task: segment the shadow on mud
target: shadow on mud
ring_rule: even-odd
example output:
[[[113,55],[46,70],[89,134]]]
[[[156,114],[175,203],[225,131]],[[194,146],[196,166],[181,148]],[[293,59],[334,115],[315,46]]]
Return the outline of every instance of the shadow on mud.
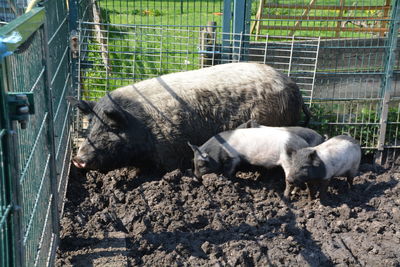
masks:
[[[269,245],[267,241],[277,238],[283,238],[290,241],[293,244],[287,246],[287,250],[291,253],[298,253],[309,266],[333,266],[334,264],[323,252],[319,244],[313,240],[310,232],[305,228],[298,227],[296,223],[296,215],[292,211],[293,207],[282,199],[280,205],[285,209],[286,213],[280,216],[276,215],[268,219],[259,217],[255,208],[252,200],[254,196],[243,188],[247,186],[256,188],[260,186],[259,182],[249,181],[238,179],[234,179],[230,181],[235,184],[235,188],[242,199],[248,199],[247,204],[251,209],[255,224],[243,223],[236,225],[232,225],[226,222],[221,203],[212,200],[214,192],[207,191],[207,197],[216,213],[215,217],[219,222],[219,229],[204,229],[210,222],[206,220],[198,225],[192,225],[188,222],[183,222],[183,226],[180,230],[155,232],[150,224],[146,226],[146,230],[140,239],[134,242],[129,242],[130,256],[140,258],[141,251],[140,247],[146,244],[146,254],[152,254],[155,250],[162,251],[167,253],[176,252],[184,258],[187,258],[192,256],[209,260],[211,254],[227,263],[228,261],[226,252],[225,255],[220,246],[232,241],[237,241],[244,247],[246,246],[245,242],[249,241],[258,247],[258,251],[262,253],[267,258],[269,266],[276,266],[270,261],[269,252],[274,247]],[[253,262],[246,252],[241,252],[240,261],[235,263],[241,265],[250,266],[254,266]],[[283,186],[279,183],[281,182],[272,181],[273,185],[279,188]],[[271,180],[266,182],[272,184]],[[275,195],[282,195],[280,192]],[[149,205],[145,209],[150,209]],[[197,227],[199,230],[192,229]]]

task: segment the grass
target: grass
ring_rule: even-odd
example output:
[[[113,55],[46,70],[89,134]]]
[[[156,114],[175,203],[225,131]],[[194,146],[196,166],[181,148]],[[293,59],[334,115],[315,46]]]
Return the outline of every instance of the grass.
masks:
[[[110,16],[110,23],[123,24],[134,24],[157,25],[206,25],[208,21],[217,21],[218,25],[221,26],[221,20],[222,16],[220,14],[223,10],[223,0],[196,1],[192,0],[178,0],[156,1],[152,0],[144,1],[128,1],[122,0],[120,1],[102,0],[99,6]]]

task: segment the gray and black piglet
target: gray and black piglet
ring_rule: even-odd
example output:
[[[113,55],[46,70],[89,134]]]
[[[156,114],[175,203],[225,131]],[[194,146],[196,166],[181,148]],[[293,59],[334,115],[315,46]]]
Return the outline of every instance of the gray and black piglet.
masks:
[[[232,177],[235,173],[237,166],[242,163],[245,163],[266,168],[281,166],[287,174],[287,150],[295,150],[309,146],[307,142],[298,136],[282,128],[276,127],[261,127],[259,128],[248,128],[222,132],[212,137],[200,147],[188,143],[194,152],[194,173],[196,177],[201,178],[204,174],[211,173],[223,174],[227,177]]]
[[[306,183],[309,189],[309,198],[312,199],[316,196],[316,191],[319,190],[320,198],[324,199],[326,196],[327,187],[331,178],[337,176],[346,176],[349,186],[352,186],[354,176],[357,174],[361,158],[361,150],[360,146],[356,140],[349,136],[341,135],[332,138],[317,146],[304,148],[298,150],[288,149],[288,154],[289,166],[286,175],[286,187],[284,195],[287,199],[294,185],[301,185]]]

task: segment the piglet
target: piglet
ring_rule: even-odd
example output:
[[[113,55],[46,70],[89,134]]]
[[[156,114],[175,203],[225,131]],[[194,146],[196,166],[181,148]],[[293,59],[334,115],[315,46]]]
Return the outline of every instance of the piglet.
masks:
[[[296,150],[302,148],[307,147],[308,143],[302,138],[283,129],[276,127],[261,127],[259,128],[245,128],[222,132],[212,137],[200,147],[188,143],[194,152],[194,173],[197,178],[201,178],[202,175],[209,173],[223,174],[227,177],[232,177],[235,173],[236,168],[239,164],[244,163],[266,168],[281,166],[287,174],[287,150]]]
[[[335,176],[346,176],[349,186],[352,186],[354,176],[357,174],[361,158],[361,150],[360,146],[356,140],[349,136],[341,135],[332,138],[317,146],[304,148],[296,151],[292,149],[287,150],[289,164],[286,176],[286,187],[284,195],[288,199],[294,185],[299,186],[306,183],[309,189],[309,198],[314,199],[318,189],[322,201],[326,196],[327,187],[331,178]]]

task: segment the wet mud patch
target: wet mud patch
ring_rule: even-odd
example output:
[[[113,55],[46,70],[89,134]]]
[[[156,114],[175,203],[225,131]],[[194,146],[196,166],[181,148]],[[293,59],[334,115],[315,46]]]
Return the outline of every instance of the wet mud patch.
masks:
[[[94,171],[85,173],[75,172],[70,176],[64,215],[61,222],[61,237],[56,266],[133,266],[137,265],[158,266],[227,266],[306,265],[316,266],[343,265],[400,266],[400,169],[377,170],[370,165],[364,164],[361,169],[361,174],[355,178],[353,188],[349,190],[345,179],[337,178],[330,182],[327,202],[322,205],[318,200],[308,201],[306,191],[297,192],[287,204],[282,198],[284,186],[281,170],[240,172],[234,180],[212,174],[204,176],[202,181],[196,180],[190,173],[177,170],[163,175],[139,172],[133,168],[118,169],[104,174]]]

